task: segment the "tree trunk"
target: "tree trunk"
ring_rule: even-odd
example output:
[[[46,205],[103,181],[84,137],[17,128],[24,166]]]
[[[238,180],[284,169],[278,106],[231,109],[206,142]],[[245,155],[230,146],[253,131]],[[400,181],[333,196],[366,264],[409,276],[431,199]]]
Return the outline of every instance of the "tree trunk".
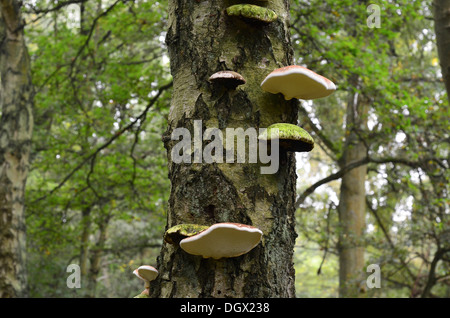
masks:
[[[91,249],[90,266],[88,277],[88,290],[87,297],[94,298],[96,297],[96,293],[97,287],[98,276],[101,270],[102,258],[104,251],[105,244],[107,239],[107,231],[109,220],[109,216],[104,218],[100,219],[98,224],[99,230],[99,236],[95,246]]]
[[[450,102],[450,0],[434,0],[433,5],[433,11],[435,26],[436,39],[439,58],[443,77],[447,92],[448,98]]]
[[[364,165],[351,170],[344,175],[341,181],[339,208],[338,206],[340,228],[339,231],[339,297],[359,297],[362,290],[364,263],[364,249],[362,241],[365,224],[365,180],[368,166]],[[359,101],[357,93],[350,94],[350,95],[347,108],[346,125],[346,140],[344,153],[340,161],[341,168],[342,167],[365,158],[367,150],[365,145],[360,139],[357,132],[364,128],[366,123],[364,106]]]
[[[84,277],[88,274],[89,244],[89,239],[91,232],[91,206],[82,209],[82,218],[81,222],[82,228],[82,232],[80,242],[80,268],[81,276]]]
[[[29,166],[29,157],[31,145],[31,137],[33,125],[32,104],[32,87],[29,57],[25,43],[19,4],[14,0],[0,0],[0,77],[1,81],[0,104],[1,115],[0,122],[0,262],[0,297],[26,297],[25,236],[24,201],[25,187]]]
[[[169,28],[166,40],[168,46],[174,83],[170,112],[168,120],[169,127],[163,137],[169,158],[169,176],[172,185],[169,201],[167,228],[184,223],[210,225],[220,222],[234,222],[255,226],[264,232],[262,242],[248,253],[238,257],[214,260],[188,254],[178,247],[164,242],[157,264],[160,275],[151,285],[152,297],[295,297],[294,274],[292,255],[296,236],[295,230],[294,207],[296,179],[295,158],[293,153],[280,152],[280,166],[276,174],[261,174],[261,163],[237,163],[236,156],[233,163],[199,163],[174,163],[171,158],[171,150],[178,141],[171,140],[171,132],[177,128],[187,128],[194,140],[195,120],[202,120],[201,132],[208,128],[220,128],[226,141],[226,128],[265,128],[276,122],[297,123],[297,100],[285,101],[281,95],[274,95],[261,90],[260,83],[272,70],[292,63],[292,51],[288,26],[289,10],[289,0],[276,0],[261,4],[277,12],[278,20],[269,24],[254,23],[229,16],[224,12],[232,1],[192,1],[170,0],[169,5]],[[233,70],[246,77],[247,83],[234,90],[215,86],[208,81],[209,76],[220,70]]]

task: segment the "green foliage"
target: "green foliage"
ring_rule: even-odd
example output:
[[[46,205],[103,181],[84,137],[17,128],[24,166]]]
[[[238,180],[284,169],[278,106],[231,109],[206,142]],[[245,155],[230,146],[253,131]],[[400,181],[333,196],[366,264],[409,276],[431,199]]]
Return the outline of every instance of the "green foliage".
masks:
[[[34,146],[32,167],[27,186],[27,210],[28,246],[31,259],[36,259],[43,265],[38,269],[30,270],[31,296],[66,296],[72,293],[65,285],[65,267],[71,263],[81,264],[81,253],[87,251],[87,272],[83,274],[83,288],[76,294],[88,296],[128,297],[137,291],[119,287],[117,291],[106,288],[104,284],[91,285],[105,275],[127,286],[122,268],[107,263],[125,264],[138,259],[145,262],[155,262],[155,251],[151,249],[160,245],[163,232],[169,184],[167,177],[166,160],[161,136],[165,129],[169,96],[165,91],[153,102],[157,89],[171,81],[163,61],[164,46],[161,40],[165,24],[165,4],[154,1],[144,2],[105,2],[100,8],[95,1],[84,2],[84,16],[71,23],[66,8],[44,15],[27,30],[36,94]],[[48,4],[37,2],[34,8],[48,8]],[[28,21],[35,19],[37,15],[29,14]],[[139,257],[141,251],[146,251],[145,257]],[[50,279],[47,275],[58,276]]]
[[[165,55],[166,1],[89,1],[53,10],[56,3],[38,0],[25,2],[26,33],[35,88],[35,122],[31,171],[28,178],[26,195],[28,266],[31,297],[134,297],[143,289],[142,283],[131,272],[140,265],[154,263],[162,241],[169,190],[167,160],[161,137],[166,128],[169,108],[170,89],[159,89],[171,81]],[[365,240],[366,264],[378,263],[382,269],[382,289],[366,291],[369,297],[418,297],[429,280],[430,266],[438,250],[448,246],[449,124],[450,112],[439,69],[431,17],[431,1],[379,1],[382,28],[368,28],[367,3],[346,0],[312,1],[291,1],[291,36],[296,62],[332,80],[339,87],[331,97],[301,103],[320,133],[313,133],[302,112],[300,125],[311,133],[317,145],[302,168],[302,174],[309,166],[311,179],[324,177],[340,170],[339,161],[347,131],[354,130],[367,146],[369,156],[378,160],[370,163],[366,180],[367,207]],[[298,245],[295,255],[297,297],[337,297],[338,272],[337,241],[340,231],[337,212],[338,182],[334,181],[312,193],[297,214]],[[345,120],[348,97],[355,93],[369,107],[364,119],[366,127],[347,127]],[[450,267],[447,255],[439,260],[435,269],[436,281],[431,291],[434,296],[447,296]],[[66,287],[67,266],[74,263],[84,267],[81,290]],[[303,191],[313,182],[305,175],[300,175],[299,192]],[[70,10],[83,6],[83,16],[73,15]]]
[[[365,236],[366,264],[379,263],[383,269],[383,288],[379,291],[369,290],[370,296],[416,297],[421,295],[428,280],[429,265],[438,250],[448,246],[442,239],[448,231],[448,186],[449,182],[448,163],[449,146],[448,121],[450,115],[445,89],[441,80],[431,16],[431,1],[379,1],[381,28],[369,28],[366,22],[371,12],[367,10],[368,2],[335,1],[296,1],[292,8],[292,36],[296,57],[296,64],[301,64],[331,79],[338,87],[336,93],[326,99],[307,103],[303,105],[320,129],[321,135],[313,138],[326,151],[313,159],[318,161],[318,167],[331,161],[331,166],[338,170],[344,140],[349,130],[355,132],[368,148],[368,157],[377,159],[369,165],[369,173],[366,179],[367,203],[367,227]],[[331,197],[314,194],[299,212],[300,233],[322,248],[328,247],[331,253],[337,254],[338,224],[317,220],[313,215],[326,213],[317,209],[322,205],[329,206]],[[355,91],[360,102],[369,106],[361,127],[348,127],[343,120],[349,96],[354,96]],[[432,292],[435,296],[445,296],[446,280],[438,280]],[[442,258],[437,269],[439,278],[448,276],[448,260]],[[327,193],[339,193],[335,186],[327,186]],[[314,218],[314,226],[308,224]]]

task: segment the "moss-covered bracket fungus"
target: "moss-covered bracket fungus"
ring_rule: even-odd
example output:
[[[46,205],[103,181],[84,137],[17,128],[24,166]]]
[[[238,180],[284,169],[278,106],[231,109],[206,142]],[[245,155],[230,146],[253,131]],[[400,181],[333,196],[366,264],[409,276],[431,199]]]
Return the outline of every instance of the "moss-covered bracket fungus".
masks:
[[[252,22],[268,24],[277,20],[277,14],[272,10],[268,8],[250,4],[237,4],[229,7],[226,10],[227,15],[230,16],[238,17],[248,22]]]
[[[164,239],[167,243],[175,245],[179,245],[180,241],[185,238],[190,237],[199,233],[200,232],[205,230],[209,228],[210,227],[206,225],[190,224],[179,224],[168,229],[164,235]]]
[[[209,81],[213,83],[216,83],[225,87],[229,89],[236,89],[237,86],[242,85],[246,83],[246,81],[242,75],[236,72],[232,71],[219,71],[210,76]]]
[[[259,244],[263,235],[262,231],[255,227],[247,225],[235,223],[225,223],[219,223],[209,226],[195,234],[187,237],[183,239],[179,242],[179,246],[186,252],[193,255],[198,255],[204,258],[211,258],[216,259],[236,257],[247,253]],[[166,233],[165,237],[171,237]]]
[[[307,152],[311,151],[314,147],[314,141],[310,134],[302,128],[298,126],[293,124],[283,123],[278,123],[270,126],[263,132],[258,136],[258,139],[268,141],[274,139],[278,139],[280,147],[281,147],[287,151],[298,152]]]
[[[292,65],[273,70],[261,83],[261,88],[265,91],[275,94],[282,93],[287,101],[293,98],[308,100],[325,97],[333,93],[337,89],[334,83],[328,79],[306,68],[298,65]]]
[[[147,265],[143,265],[133,271],[133,275],[134,274],[139,278],[144,281],[145,285],[145,288],[143,292],[135,297],[136,298],[146,298],[150,295],[149,294],[150,281],[153,281],[158,276],[158,272],[154,267]]]

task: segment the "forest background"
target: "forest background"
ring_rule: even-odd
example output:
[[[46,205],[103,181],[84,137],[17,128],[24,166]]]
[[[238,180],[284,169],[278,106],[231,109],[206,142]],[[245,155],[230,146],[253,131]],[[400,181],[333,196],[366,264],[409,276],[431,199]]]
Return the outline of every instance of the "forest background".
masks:
[[[161,138],[166,129],[172,88],[169,62],[165,41],[167,26],[167,1],[87,0],[50,1],[36,0],[22,2],[23,29],[29,56],[34,102],[34,123],[25,196],[27,280],[29,297],[133,297],[142,290],[142,283],[131,272],[142,264],[154,265],[162,245],[170,185],[167,168],[167,156]],[[362,146],[358,165],[367,167],[362,181],[365,189],[364,229],[361,244],[364,248],[364,266],[377,263],[381,269],[381,288],[362,288],[365,297],[450,297],[450,229],[448,197],[449,171],[449,104],[437,49],[433,1],[378,1],[379,25],[375,25],[369,2],[341,0],[311,1],[291,1],[291,37],[296,64],[304,65],[336,83],[338,91],[326,99],[300,102],[299,123],[313,135],[317,145],[313,152],[297,155],[297,193],[296,230],[298,235],[294,253],[296,297],[339,297],[339,207],[342,177],[351,170],[342,163],[347,138],[352,133]],[[348,107],[358,98],[366,105],[358,123],[349,129]],[[67,288],[67,266],[78,263],[81,271],[81,288]]]

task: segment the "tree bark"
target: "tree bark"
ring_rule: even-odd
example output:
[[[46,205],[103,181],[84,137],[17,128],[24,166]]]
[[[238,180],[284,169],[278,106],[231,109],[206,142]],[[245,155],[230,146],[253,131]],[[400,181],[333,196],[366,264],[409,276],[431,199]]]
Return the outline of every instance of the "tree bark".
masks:
[[[88,290],[87,297],[94,298],[96,294],[98,276],[101,270],[103,252],[107,238],[107,230],[109,221],[109,217],[106,217],[99,220],[99,225],[98,223],[99,231],[99,236],[95,246],[92,248],[90,260],[90,267],[88,275]]]
[[[431,291],[434,285],[436,284],[437,280],[436,275],[436,271],[438,263],[442,259],[446,252],[450,252],[450,249],[445,250],[438,247],[438,249],[435,253],[433,258],[430,264],[430,268],[428,274],[427,280],[421,296],[423,298],[431,297]]]
[[[363,165],[349,171],[342,177],[340,189],[340,199],[338,208],[340,228],[339,229],[339,297],[358,297],[364,289],[362,284],[364,264],[364,249],[362,241],[365,224],[365,181],[367,170],[367,165]],[[346,141],[343,155],[339,163],[342,168],[352,163],[364,159],[367,155],[367,151],[366,147],[359,137],[358,132],[365,128],[366,120],[366,111],[363,104],[359,102],[358,93],[351,93],[349,99],[347,106],[346,127]]]
[[[450,0],[434,0],[433,5],[433,13],[434,17],[437,48],[441,66],[443,79],[446,87],[448,98],[450,102]]]
[[[235,163],[214,163],[174,163],[171,159],[171,150],[177,142],[169,139],[175,128],[187,128],[194,137],[194,120],[202,120],[202,132],[207,128],[219,128],[226,140],[225,128],[265,128],[276,122],[296,123],[298,100],[285,101],[281,95],[275,95],[261,91],[260,82],[274,69],[291,64],[293,54],[291,46],[288,23],[289,15],[289,0],[277,0],[261,4],[277,12],[278,20],[269,24],[258,24],[228,16],[224,11],[233,1],[193,1],[171,0],[169,4],[169,27],[166,40],[168,46],[174,85],[167,130],[163,137],[169,160],[169,176],[172,185],[170,195],[166,229],[178,224],[187,223],[210,225],[220,222],[235,222],[255,226],[264,232],[262,242],[247,254],[235,258],[208,259],[188,254],[178,247],[164,242],[157,264],[160,275],[151,285],[151,296],[156,297],[295,297],[293,259],[293,249],[296,238],[294,212],[296,177],[294,153],[280,152],[280,166],[276,174],[260,174],[261,163]],[[248,82],[234,90],[229,90],[215,86],[208,81],[209,76],[220,70],[231,70],[239,72]]]
[[[24,204],[25,187],[29,166],[29,157],[31,145],[31,137],[33,125],[33,99],[29,57],[25,43],[19,4],[14,0],[0,0],[0,73],[1,85],[0,108],[1,112],[0,125],[0,265],[0,297],[26,297],[25,235]]]
[[[80,271],[83,278],[88,272],[89,247],[89,240],[91,233],[91,206],[82,209],[82,220],[81,218],[82,232],[80,242],[80,261],[79,259],[80,267]]]

